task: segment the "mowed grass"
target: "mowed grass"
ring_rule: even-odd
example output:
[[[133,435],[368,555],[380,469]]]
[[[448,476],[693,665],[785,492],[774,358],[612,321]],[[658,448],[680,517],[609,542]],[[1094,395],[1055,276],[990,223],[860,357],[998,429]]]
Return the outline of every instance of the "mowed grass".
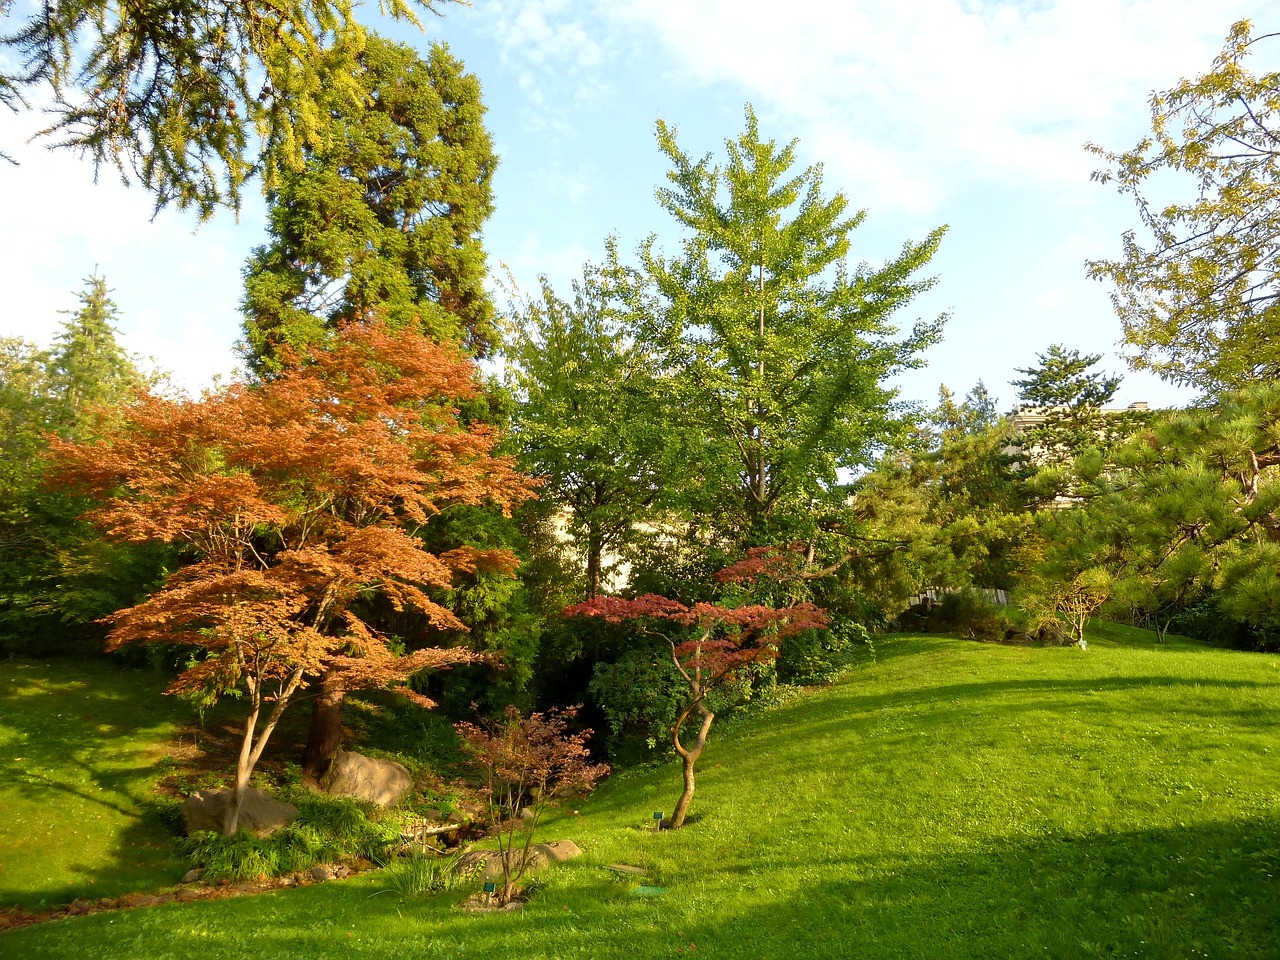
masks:
[[[616,776],[578,809],[547,824],[546,838],[572,837],[587,855],[550,873],[530,903],[514,913],[473,915],[454,907],[460,896],[402,901],[381,874],[257,897],[169,906],[64,920],[0,935],[0,955],[17,957],[204,958],[645,958],[694,956],[724,958],[1276,957],[1280,946],[1280,657],[1208,649],[1180,641],[1161,648],[1141,632],[1107,628],[1094,633],[1088,650],[997,647],[931,636],[877,639],[877,657],[839,683],[711,736],[692,810],[702,818],[682,831],[651,833],[652,812],[669,810],[679,788],[674,765]],[[604,867],[617,862],[643,867],[644,878],[618,878]],[[639,884],[666,890],[655,898],[632,895]]]
[[[121,669],[110,664],[59,661],[0,661],[0,906],[38,907],[66,903],[76,897],[96,898],[149,889],[175,882],[186,869],[175,853],[172,833],[156,814],[153,788],[158,775],[157,766],[170,744],[181,708],[160,695],[165,682],[153,673]]]

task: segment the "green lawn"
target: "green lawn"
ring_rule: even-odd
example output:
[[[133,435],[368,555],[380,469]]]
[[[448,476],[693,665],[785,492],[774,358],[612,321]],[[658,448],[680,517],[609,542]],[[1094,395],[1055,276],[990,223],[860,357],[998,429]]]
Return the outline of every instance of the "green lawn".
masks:
[[[180,706],[160,696],[164,683],[157,675],[103,664],[55,660],[51,662],[0,661],[0,905],[65,904],[75,897],[112,896],[178,880],[186,868],[176,857],[170,833],[156,815],[153,790],[158,766],[175,731],[175,718],[183,714]]]
[[[1143,633],[1105,628],[1092,635],[1089,650],[1014,648],[919,636],[877,639],[877,661],[857,668],[843,681],[730,730],[713,732],[693,809],[702,819],[680,832],[648,832],[652,811],[669,809],[679,789],[676,767],[631,772],[607,782],[579,811],[549,824],[546,837],[573,837],[587,856],[555,871],[528,907],[512,914],[472,915],[451,907],[458,897],[401,902],[380,874],[259,897],[169,906],[66,920],[0,935],[0,955],[18,957],[215,958],[648,958],[686,956],[741,958],[1275,957],[1280,943],[1280,768],[1280,658],[1208,649],[1179,641],[1161,649]],[[629,895],[638,882],[614,879],[602,866],[619,861],[647,868],[644,884],[667,889],[654,899]]]

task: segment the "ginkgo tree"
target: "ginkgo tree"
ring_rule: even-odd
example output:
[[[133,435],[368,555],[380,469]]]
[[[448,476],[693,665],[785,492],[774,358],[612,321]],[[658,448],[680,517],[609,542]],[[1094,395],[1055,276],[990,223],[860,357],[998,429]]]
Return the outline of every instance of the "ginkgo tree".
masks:
[[[945,226],[904,244],[898,256],[878,266],[854,260],[853,236],[867,212],[851,211],[844,193],[826,194],[820,164],[797,170],[798,141],[782,144],[762,136],[754,111],[747,106],[743,134],[725,141],[726,162],[693,157],[681,150],[674,127],[657,122],[657,144],[672,166],[657,201],[685,231],[679,254],[663,254],[652,239],[639,252],[646,283],[639,339],[669,377],[672,404],[681,411],[681,429],[697,439],[693,513],[716,516],[718,535],[740,545],[778,543],[812,535],[818,505],[840,509],[840,471],[865,467],[879,445],[903,436],[907,427],[892,379],[897,372],[921,366],[923,350],[939,340],[945,316],[916,322],[902,332],[894,318],[935,283],[922,273],[940,246]]]
[[[449,587],[454,573],[484,566],[514,569],[512,554],[462,547],[434,555],[413,533],[452,505],[489,503],[508,510],[531,494],[529,484],[508,459],[493,454],[499,436],[488,425],[460,423],[456,405],[479,392],[475,366],[454,348],[368,320],[347,324],[332,349],[290,358],[279,375],[264,383],[236,384],[193,400],[142,393],[116,425],[89,443],[54,442],[55,482],[98,498],[88,517],[113,540],[176,544],[185,561],[151,597],[110,617],[109,646],[161,643],[194,644],[200,654],[169,688],[210,701],[243,688],[249,707],[224,832],[234,835],[248,780],[285,708],[301,689],[321,681],[328,694],[400,684],[417,671],[475,660],[470,649],[424,645],[465,627],[432,593]],[[421,625],[416,638],[385,636],[367,612],[375,595],[395,608],[417,611]],[[431,701],[400,687],[426,707]]]

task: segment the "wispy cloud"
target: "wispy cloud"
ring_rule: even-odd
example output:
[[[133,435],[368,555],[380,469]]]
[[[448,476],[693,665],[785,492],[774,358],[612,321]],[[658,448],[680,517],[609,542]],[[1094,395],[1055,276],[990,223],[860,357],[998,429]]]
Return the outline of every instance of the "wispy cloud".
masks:
[[[1081,147],[1087,139],[1105,140],[1131,128],[1151,89],[1176,81],[1169,64],[1205,67],[1234,19],[1252,5],[1243,0],[1218,0],[1210,13],[1202,0],[1059,0],[1033,4],[987,0],[843,0],[779,6],[766,0],[634,0],[604,7],[619,29],[652,32],[693,83],[732,82],[747,91],[762,114],[783,116],[801,139],[826,140],[828,166],[839,174],[846,168],[886,203],[909,211],[940,200],[950,187],[967,179],[1008,180],[1044,184],[1081,181],[1093,167]]]

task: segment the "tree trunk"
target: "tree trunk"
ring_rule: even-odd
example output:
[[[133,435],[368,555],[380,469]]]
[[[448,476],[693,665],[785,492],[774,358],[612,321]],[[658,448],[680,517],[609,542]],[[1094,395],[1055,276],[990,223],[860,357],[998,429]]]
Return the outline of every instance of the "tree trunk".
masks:
[[[325,774],[341,746],[341,712],[346,690],[341,685],[334,673],[326,673],[321,680],[317,697],[314,703],[303,759],[303,772],[305,776],[318,780]]]
[[[600,595],[602,568],[603,536],[593,528],[589,528],[587,538],[586,575],[586,600],[592,600]]]
[[[223,835],[227,837],[234,837],[239,828],[239,818],[253,766],[252,755],[253,741],[259,710],[256,703],[247,721],[237,765],[233,794],[224,816]]]
[[[675,726],[674,745],[682,760],[684,786],[670,821],[672,830],[683,826],[695,789],[695,765],[705,746],[708,733],[714,719],[714,715],[700,699],[695,706],[702,719],[699,734],[694,746],[686,748],[680,743],[679,731],[687,712]]]

